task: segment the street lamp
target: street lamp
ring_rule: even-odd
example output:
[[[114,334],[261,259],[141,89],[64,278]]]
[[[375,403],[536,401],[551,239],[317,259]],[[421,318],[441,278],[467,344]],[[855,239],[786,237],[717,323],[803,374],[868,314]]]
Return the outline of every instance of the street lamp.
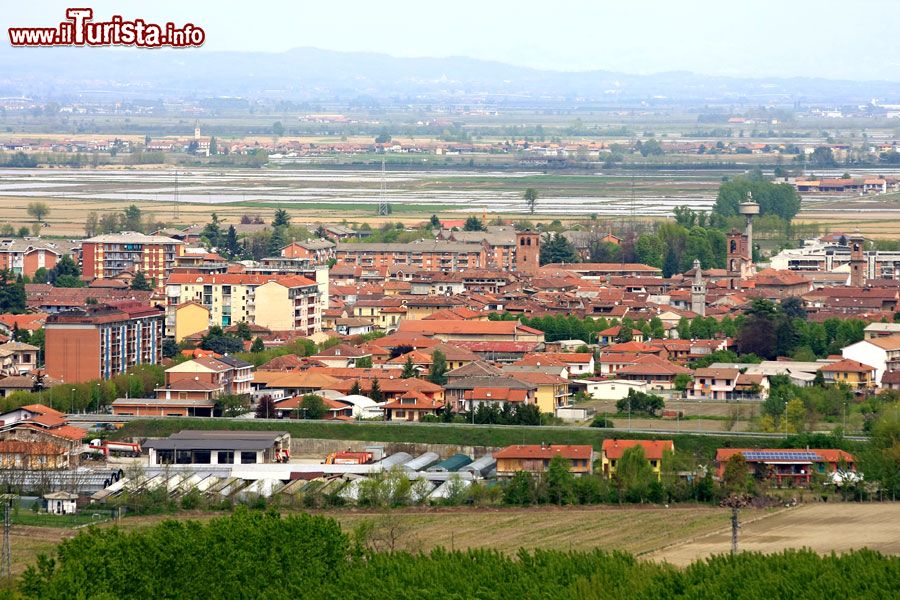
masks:
[[[783,426],[785,438],[786,436],[787,438],[787,408],[788,402],[786,398],[785,397],[784,406],[783,417],[784,427]]]
[[[627,401],[628,415],[628,430],[631,431],[631,400],[630,396],[627,397],[628,403]]]

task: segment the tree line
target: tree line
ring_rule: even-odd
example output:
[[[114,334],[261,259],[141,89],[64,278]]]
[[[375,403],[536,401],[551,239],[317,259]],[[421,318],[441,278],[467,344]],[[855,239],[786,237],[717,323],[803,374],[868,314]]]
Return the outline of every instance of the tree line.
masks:
[[[381,598],[556,598],[562,600],[593,597],[646,599],[667,598],[769,598],[815,599],[824,597],[885,598],[894,596],[900,559],[868,550],[821,556],[809,550],[791,550],[769,555],[750,553],[716,556],[680,569],[667,564],[641,560],[622,552],[593,551],[521,550],[515,556],[491,549],[448,550],[439,548],[423,554],[400,551],[396,543],[403,541],[389,535],[385,544],[375,544],[368,521],[348,533],[333,519],[305,514],[291,515],[245,510],[208,521],[169,521],[130,533],[118,528],[90,528],[62,542],[52,556],[43,556],[22,575],[19,588],[24,598],[69,599],[75,590],[83,597],[153,598],[250,597]]]

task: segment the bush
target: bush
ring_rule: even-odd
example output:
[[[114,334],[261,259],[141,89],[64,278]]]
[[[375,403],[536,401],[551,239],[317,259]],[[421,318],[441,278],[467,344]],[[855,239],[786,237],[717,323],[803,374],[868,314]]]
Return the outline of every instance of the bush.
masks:
[[[620,399],[616,404],[617,411],[620,413],[626,413],[630,411],[633,414],[645,414],[649,416],[654,416],[664,408],[664,401],[662,397],[655,395],[636,391],[632,388],[629,392],[626,398]]]
[[[615,426],[614,422],[603,415],[596,415],[591,423],[590,427],[603,428],[614,428]]]

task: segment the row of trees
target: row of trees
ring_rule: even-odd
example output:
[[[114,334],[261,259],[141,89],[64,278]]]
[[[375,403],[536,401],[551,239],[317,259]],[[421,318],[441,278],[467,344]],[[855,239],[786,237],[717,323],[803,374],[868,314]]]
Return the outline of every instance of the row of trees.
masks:
[[[133,231],[143,233],[147,233],[164,228],[166,224],[160,221],[155,221],[151,215],[145,215],[138,206],[131,204],[120,212],[102,213],[95,211],[89,211],[86,216],[85,225],[85,235],[90,238],[96,235],[114,233],[125,231]]]
[[[288,516],[245,510],[201,523],[169,521],[129,533],[119,528],[90,528],[62,542],[52,557],[42,557],[23,574],[19,588],[24,598],[68,599],[76,588],[83,597],[155,598],[233,597],[237,589],[245,597],[386,598],[521,598],[540,597],[566,599],[593,597],[628,598],[717,598],[738,596],[814,598],[829,597],[893,597],[895,590],[897,559],[867,550],[821,556],[808,550],[769,555],[753,553],[714,557],[682,569],[618,553],[539,550],[511,555],[488,549],[451,551],[439,548],[427,553],[410,554],[399,550],[407,540],[396,525],[389,528],[382,544],[371,544],[372,527],[366,521],[349,536],[334,519],[306,514]],[[147,564],[166,565],[164,570],[147,570]],[[261,548],[278,548],[276,555]]]

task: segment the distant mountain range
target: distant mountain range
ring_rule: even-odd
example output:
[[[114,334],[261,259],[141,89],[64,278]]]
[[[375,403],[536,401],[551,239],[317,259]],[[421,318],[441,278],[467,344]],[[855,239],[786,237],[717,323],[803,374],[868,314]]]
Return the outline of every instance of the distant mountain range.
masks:
[[[900,102],[900,83],[883,81],[863,82],[814,78],[743,78],[702,75],[686,72],[634,75],[605,71],[548,71],[462,57],[432,58],[400,58],[382,54],[299,48],[282,53],[76,48],[6,48],[0,49],[0,95],[73,98],[159,99],[225,97],[229,96],[282,98],[297,101],[351,101],[357,98],[392,99],[400,101],[444,101],[571,105],[576,102],[627,104],[637,102],[703,104],[707,103],[788,104],[798,101],[805,103],[863,103],[877,97],[887,102]]]

